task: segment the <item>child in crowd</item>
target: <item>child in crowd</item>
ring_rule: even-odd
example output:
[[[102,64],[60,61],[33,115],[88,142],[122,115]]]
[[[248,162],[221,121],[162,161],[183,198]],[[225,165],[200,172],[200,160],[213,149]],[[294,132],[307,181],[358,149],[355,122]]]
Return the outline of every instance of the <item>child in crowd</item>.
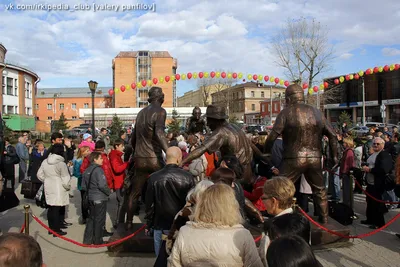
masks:
[[[76,158],[73,161],[73,175],[78,179],[77,184],[78,190],[80,190],[82,199],[83,199],[84,191],[83,191],[81,186],[82,182],[82,174],[80,170],[84,157],[85,159],[91,153],[90,148],[87,146],[83,146],[79,148]],[[82,224],[86,224],[86,222],[88,215],[86,210],[84,210],[82,200],[81,202],[82,218],[81,222]]]
[[[95,149],[95,144],[92,140],[92,135],[88,133],[85,133],[83,136],[83,140],[78,147],[79,148],[81,148],[83,146],[88,146],[90,149],[90,151],[94,151]]]

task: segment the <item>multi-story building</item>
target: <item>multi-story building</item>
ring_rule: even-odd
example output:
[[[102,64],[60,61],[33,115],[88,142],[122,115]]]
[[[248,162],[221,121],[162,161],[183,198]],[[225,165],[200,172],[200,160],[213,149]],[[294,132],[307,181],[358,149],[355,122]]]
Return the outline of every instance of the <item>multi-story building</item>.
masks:
[[[5,62],[5,57],[8,50],[0,43],[0,68],[2,75],[2,79],[0,79],[0,89],[2,97],[0,97],[0,105],[2,108],[3,119],[8,127],[15,131],[29,131],[35,129],[35,118],[33,108],[35,104],[36,87],[40,79],[38,75],[25,67],[19,66]]]
[[[351,115],[354,124],[362,124],[363,112],[363,82],[364,80],[365,104],[365,114],[366,122],[381,122],[397,124],[400,120],[400,70],[392,70],[394,71],[376,73],[369,75],[364,75],[363,78],[350,80],[337,85],[333,82],[341,76],[324,79],[331,85],[325,91],[335,90],[335,97],[326,102],[324,106],[327,119],[333,123],[337,122],[340,114],[344,111]],[[381,105],[385,105],[385,116],[382,118]]]
[[[115,95],[114,101],[117,108],[122,107],[128,108],[143,107],[147,106],[148,92],[150,87],[146,85],[146,87],[131,89],[131,83],[139,84],[143,80],[151,80],[155,78],[159,79],[168,76],[172,77],[176,74],[177,64],[177,60],[172,57],[167,51],[132,51],[130,52],[121,52],[114,58],[112,63],[113,75],[113,88],[120,88],[123,84],[127,88],[125,92]],[[156,85],[161,87],[165,95],[165,100],[163,105],[166,107],[176,107],[176,81],[169,80],[169,82],[159,83]]]
[[[91,118],[80,118],[79,114],[80,109],[92,109],[92,100],[91,93],[88,87],[84,88],[47,88],[39,89],[35,105],[36,123],[36,130],[40,132],[51,132],[51,121],[59,119],[62,113],[66,119],[69,127],[72,128],[83,123],[91,123]],[[95,96],[95,108],[112,108],[112,98],[108,93],[109,87],[98,87]],[[97,123],[102,121],[100,117],[96,115],[96,127],[107,127],[106,122],[102,123]]]
[[[251,113],[251,114],[260,113],[260,102],[265,100],[267,98],[273,97],[284,93],[285,89],[286,88],[273,85],[266,85],[262,83],[256,82],[248,82],[236,85],[228,88],[216,93],[212,94],[212,104],[226,106],[229,117],[244,121],[246,114]]]
[[[186,92],[183,96],[179,97],[177,102],[179,107],[188,107],[203,106],[207,106],[212,103],[212,99],[211,95],[216,92],[218,92],[230,87],[230,86],[226,84],[216,83],[218,84],[204,85],[200,86],[197,90],[193,90]]]
[[[268,124],[272,124],[275,122],[276,118],[280,112],[284,107],[284,103],[285,99],[284,98],[284,94],[278,94],[275,98],[271,99],[267,99],[263,101],[260,102],[260,115],[259,117],[261,122]],[[271,109],[272,106],[272,111]]]

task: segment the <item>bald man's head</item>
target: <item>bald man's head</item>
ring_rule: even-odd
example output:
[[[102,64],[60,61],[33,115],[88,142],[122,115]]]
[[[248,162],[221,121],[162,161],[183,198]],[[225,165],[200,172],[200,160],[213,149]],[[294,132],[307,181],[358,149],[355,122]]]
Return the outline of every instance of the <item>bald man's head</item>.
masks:
[[[182,160],[182,153],[180,148],[175,146],[168,148],[166,152],[166,158],[167,164],[180,164]]]

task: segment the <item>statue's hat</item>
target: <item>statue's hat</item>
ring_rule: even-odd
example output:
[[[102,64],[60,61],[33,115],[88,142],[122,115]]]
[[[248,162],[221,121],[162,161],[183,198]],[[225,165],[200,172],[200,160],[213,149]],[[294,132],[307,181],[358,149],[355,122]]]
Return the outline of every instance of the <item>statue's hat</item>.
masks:
[[[225,107],[221,106],[211,105],[210,104],[207,108],[205,116],[208,118],[218,119],[220,120],[227,119],[228,117],[226,114],[226,112]]]

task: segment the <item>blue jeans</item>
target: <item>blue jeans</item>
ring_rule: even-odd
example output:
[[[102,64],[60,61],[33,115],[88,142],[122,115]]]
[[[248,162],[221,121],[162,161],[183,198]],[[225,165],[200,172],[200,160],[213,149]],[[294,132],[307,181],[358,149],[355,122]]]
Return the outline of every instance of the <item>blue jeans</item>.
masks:
[[[395,190],[390,190],[392,191],[385,191],[382,196],[382,198],[384,201],[397,202],[398,200],[398,199],[395,194],[394,191]],[[389,205],[394,208],[398,206],[394,204],[391,204],[393,205]]]
[[[153,233],[154,241],[154,245],[156,257],[158,257],[162,242],[162,234],[168,235],[169,234],[169,230],[154,230],[154,235]]]
[[[330,172],[330,177],[329,181],[330,183],[329,187],[330,185],[331,199],[332,201],[336,201],[339,202],[340,200],[340,195],[341,191],[339,174],[339,169],[340,169],[339,167],[336,171],[335,169],[335,174],[331,173]]]

